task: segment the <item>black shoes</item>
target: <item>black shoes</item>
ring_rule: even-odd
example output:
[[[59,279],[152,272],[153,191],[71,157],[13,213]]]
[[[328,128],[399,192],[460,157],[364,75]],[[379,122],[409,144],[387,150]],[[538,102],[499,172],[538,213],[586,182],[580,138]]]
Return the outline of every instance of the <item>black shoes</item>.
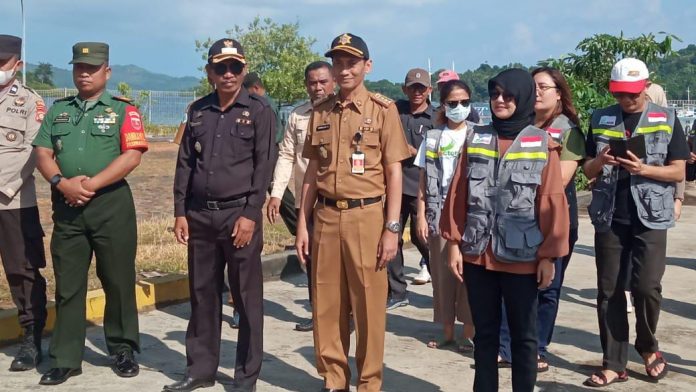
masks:
[[[79,368],[74,369],[68,368],[52,368],[46,373],[41,377],[39,384],[44,385],[56,385],[64,383],[68,378],[82,374],[82,370]]]
[[[230,324],[231,328],[236,329],[238,329],[240,324],[240,314],[235,310],[234,309],[232,319],[230,322]]]
[[[166,392],[185,392],[192,391],[199,388],[206,388],[214,386],[215,382],[214,380],[203,380],[195,379],[187,376],[182,380],[166,386],[164,386],[163,391]]]
[[[29,326],[24,329],[24,335],[20,345],[20,349],[11,364],[9,370],[12,371],[25,371],[34,369],[42,360],[41,341],[41,328],[36,329],[32,326]]]
[[[136,360],[135,360],[133,352],[130,350],[125,350],[118,353],[115,360],[114,369],[117,375],[125,378],[134,377],[139,374],[139,366]]]
[[[308,332],[313,330],[313,319],[309,319],[308,321],[301,323],[296,324],[295,326],[295,330],[297,331],[304,332]]]

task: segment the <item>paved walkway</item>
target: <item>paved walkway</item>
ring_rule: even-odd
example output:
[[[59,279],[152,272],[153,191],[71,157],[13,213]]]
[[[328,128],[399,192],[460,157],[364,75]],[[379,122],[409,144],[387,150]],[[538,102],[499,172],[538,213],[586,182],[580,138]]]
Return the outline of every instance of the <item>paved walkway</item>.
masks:
[[[111,361],[105,354],[101,327],[91,327],[88,332],[83,375],[71,379],[61,386],[49,388],[37,386],[39,372],[11,373],[6,371],[17,346],[0,349],[0,391],[13,391],[34,389],[64,391],[160,391],[162,386],[182,377],[186,361],[183,343],[189,310],[188,304],[180,304],[144,314],[140,317],[143,353],[138,357],[142,367],[141,375],[133,379],[120,379],[109,368]],[[612,386],[613,391],[694,391],[696,382],[696,259],[694,241],[696,230],[696,207],[686,206],[682,220],[669,234],[668,265],[664,279],[663,310],[659,328],[659,339],[666,358],[670,363],[671,374],[658,384],[647,383],[640,357],[631,349],[629,367],[630,381]],[[450,351],[428,349],[425,345],[429,338],[438,336],[439,328],[432,323],[431,285],[410,286],[411,305],[389,313],[383,391],[393,392],[470,391],[474,375],[472,358]],[[601,362],[601,357],[594,301],[596,295],[593,250],[593,230],[585,217],[581,217],[580,239],[569,267],[550,358],[551,370],[539,376],[538,388],[545,391],[572,391],[589,390],[580,384]],[[313,366],[312,334],[292,331],[294,324],[309,316],[306,294],[306,278],[296,275],[280,281],[267,283],[265,287],[265,357],[258,391],[317,391],[323,386]],[[217,386],[206,390],[222,391],[231,380],[237,332],[224,325],[222,355]],[[406,252],[409,277],[414,276],[419,258],[416,251],[412,249]],[[501,390],[510,390],[510,370],[501,370]],[[225,322],[230,320],[231,308],[225,307]],[[38,370],[48,370],[45,361]],[[47,348],[47,338],[44,342],[44,352]]]

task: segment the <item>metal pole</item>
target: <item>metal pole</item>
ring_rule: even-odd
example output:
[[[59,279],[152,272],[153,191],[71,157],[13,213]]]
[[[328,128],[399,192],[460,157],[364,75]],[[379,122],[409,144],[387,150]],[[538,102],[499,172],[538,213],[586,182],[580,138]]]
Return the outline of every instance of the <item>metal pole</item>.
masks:
[[[148,96],[148,117],[147,121],[149,125],[150,124],[152,123],[152,92],[150,89]]]
[[[27,43],[26,38],[25,19],[24,4],[24,0],[20,0],[21,9],[22,17],[22,56],[23,62],[22,77],[23,85],[26,85],[26,69],[27,65],[26,50]]]

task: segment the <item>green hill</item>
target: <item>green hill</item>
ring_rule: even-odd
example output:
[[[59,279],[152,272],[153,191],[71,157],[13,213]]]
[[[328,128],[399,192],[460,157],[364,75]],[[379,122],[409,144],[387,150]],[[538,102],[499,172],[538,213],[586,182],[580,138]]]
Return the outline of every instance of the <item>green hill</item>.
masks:
[[[678,51],[673,55],[662,60],[659,65],[656,74],[656,80],[667,90],[668,99],[675,100],[687,99],[687,87],[689,88],[691,100],[696,99],[696,45],[692,44]]]

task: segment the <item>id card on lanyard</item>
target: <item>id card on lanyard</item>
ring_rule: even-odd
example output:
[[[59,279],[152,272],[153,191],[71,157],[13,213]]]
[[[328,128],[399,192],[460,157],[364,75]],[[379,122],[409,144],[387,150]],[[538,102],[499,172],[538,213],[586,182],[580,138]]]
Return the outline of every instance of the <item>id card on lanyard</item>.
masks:
[[[360,149],[360,143],[362,139],[362,132],[357,132],[354,137],[356,143],[356,147],[354,151],[351,156],[351,173],[360,175],[364,174],[365,170],[365,155]]]

